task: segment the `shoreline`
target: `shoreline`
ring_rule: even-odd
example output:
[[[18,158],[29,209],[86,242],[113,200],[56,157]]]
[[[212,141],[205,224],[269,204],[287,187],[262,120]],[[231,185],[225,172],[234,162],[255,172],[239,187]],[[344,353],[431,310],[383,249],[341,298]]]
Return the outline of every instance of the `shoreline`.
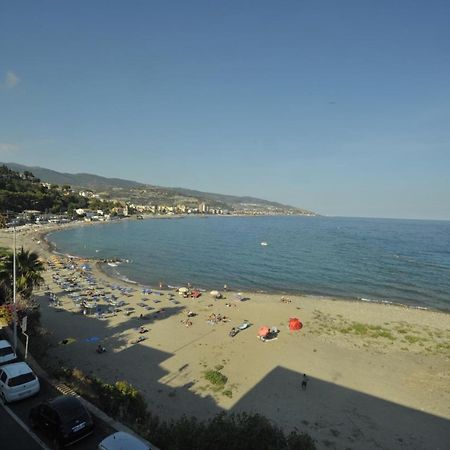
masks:
[[[414,310],[419,310],[450,314],[450,309],[444,309],[428,307],[417,305],[411,305],[394,301],[371,299],[366,298],[331,295],[301,291],[282,291],[272,290],[268,291],[241,289],[227,289],[227,293],[234,293],[241,292],[245,294],[252,295],[289,296],[314,299],[318,301],[330,301],[351,303],[374,304],[388,307],[390,306]],[[70,257],[89,261],[96,264],[99,271],[112,280],[123,282],[135,287],[149,288],[164,292],[173,292],[175,288],[179,288],[186,287],[182,285],[178,286],[170,284],[163,287],[157,287],[142,283],[138,281],[130,279],[125,276],[111,274],[105,265],[109,264],[100,259],[92,258],[84,258],[80,256],[73,256],[56,252],[59,256]],[[194,286],[193,289],[199,289],[204,293],[214,289],[213,287],[206,289],[201,286]],[[118,268],[122,264],[126,262],[119,262]],[[223,288],[218,290],[223,293]]]
[[[155,289],[166,292],[173,290],[166,286],[172,286],[172,283],[166,283],[164,288],[148,285],[121,275],[112,274],[105,266],[110,262],[102,258],[86,257],[78,255],[72,255],[59,251],[55,243],[49,237],[51,234],[73,228],[88,226],[97,226],[106,225],[120,222],[83,222],[79,221],[66,224],[48,225],[40,225],[38,230],[32,228],[33,226],[23,230],[29,239],[39,241],[45,244],[45,252],[66,258],[72,258],[76,260],[82,260],[91,262],[106,277],[115,282],[123,282],[135,287]],[[403,303],[401,301],[345,296],[316,292],[312,292],[292,290],[287,291],[275,290],[266,291],[242,289],[245,294],[254,295],[292,296],[310,298],[320,301],[320,300],[331,301],[383,305],[415,310],[437,312],[446,314],[450,314],[450,307],[446,309],[426,306]],[[159,216],[146,215],[143,220],[168,220],[181,219],[189,217],[185,215]],[[222,288],[212,287],[207,289],[200,286],[195,287],[207,292],[211,289],[217,289],[222,292]],[[240,292],[240,289],[232,289],[228,292]],[[117,260],[118,266],[127,262]],[[133,220],[133,218],[127,218],[119,220]],[[236,217],[234,216],[222,216],[225,217]],[[204,216],[205,219],[210,216]]]

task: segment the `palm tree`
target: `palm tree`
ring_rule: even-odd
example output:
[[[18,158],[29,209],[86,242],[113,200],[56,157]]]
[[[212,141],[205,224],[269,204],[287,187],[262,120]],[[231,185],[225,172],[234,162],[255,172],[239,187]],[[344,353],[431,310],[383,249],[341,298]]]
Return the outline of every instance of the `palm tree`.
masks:
[[[24,300],[29,300],[31,296],[34,287],[39,286],[44,280],[41,274],[44,270],[44,266],[35,252],[31,252],[22,248],[21,251],[16,254],[16,293],[20,295]],[[12,296],[13,276],[13,255],[9,254],[5,259],[0,270],[0,284],[4,293],[5,300],[11,300]]]

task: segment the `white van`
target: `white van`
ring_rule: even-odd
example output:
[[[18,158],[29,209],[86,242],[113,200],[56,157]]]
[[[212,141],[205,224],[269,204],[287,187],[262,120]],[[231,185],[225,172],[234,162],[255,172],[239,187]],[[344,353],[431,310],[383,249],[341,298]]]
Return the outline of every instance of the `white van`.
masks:
[[[13,361],[17,359],[17,357],[10,343],[6,340],[0,340],[0,365],[13,362]]]
[[[0,398],[6,403],[23,399],[31,396],[39,392],[40,388],[39,380],[30,367],[24,362],[17,362],[19,363],[8,364],[0,367]]]

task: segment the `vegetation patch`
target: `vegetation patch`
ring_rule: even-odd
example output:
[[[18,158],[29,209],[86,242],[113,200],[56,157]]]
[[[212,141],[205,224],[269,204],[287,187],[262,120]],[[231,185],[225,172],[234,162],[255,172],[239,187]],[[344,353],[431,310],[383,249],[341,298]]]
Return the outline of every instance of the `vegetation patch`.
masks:
[[[413,344],[423,340],[424,339],[419,336],[408,334],[409,335],[405,335],[404,338],[408,343]]]
[[[119,381],[113,384],[104,383],[100,379],[83,374],[80,370],[60,367],[53,373],[62,377],[63,381],[115,419],[122,421],[155,445],[166,450],[194,449],[199,450],[226,450],[233,449],[284,450],[316,450],[315,442],[308,434],[295,430],[287,434],[262,415],[245,413],[235,414],[220,413],[209,420],[204,422],[194,417],[184,416],[176,420],[164,421],[148,410],[144,399],[140,392],[126,381]],[[213,380],[224,379],[224,374],[222,377],[214,376]]]
[[[209,370],[207,371],[206,371],[204,376],[206,380],[210,382],[212,384],[218,387],[224,387],[228,380],[228,378],[219,371],[217,370]]]
[[[232,398],[232,390],[228,389],[223,391],[223,395],[227,397]]]
[[[390,330],[378,325],[371,325],[357,322],[353,322],[340,329],[341,332],[345,334],[351,334],[368,337],[375,338],[385,338],[393,341],[396,339]]]

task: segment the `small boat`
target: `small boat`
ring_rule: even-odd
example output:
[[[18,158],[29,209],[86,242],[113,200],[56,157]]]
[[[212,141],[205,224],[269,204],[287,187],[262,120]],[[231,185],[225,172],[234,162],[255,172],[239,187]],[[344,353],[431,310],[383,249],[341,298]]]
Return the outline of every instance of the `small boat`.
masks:
[[[262,246],[266,246],[269,244],[265,241],[263,241],[259,244]]]

